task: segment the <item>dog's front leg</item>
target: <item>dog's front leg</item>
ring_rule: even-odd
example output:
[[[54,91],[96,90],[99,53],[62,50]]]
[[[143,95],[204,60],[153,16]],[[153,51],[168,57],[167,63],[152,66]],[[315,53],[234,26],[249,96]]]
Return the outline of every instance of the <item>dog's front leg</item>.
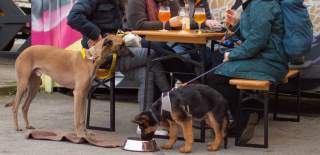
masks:
[[[167,143],[162,145],[161,146],[162,149],[172,149],[174,144],[176,143],[177,137],[178,128],[177,124],[173,121],[169,121],[169,139]]]
[[[183,145],[179,150],[181,153],[190,153],[192,150],[193,138],[192,123],[192,119],[190,118],[186,120],[185,121],[177,122],[182,128],[183,129],[183,133],[185,141],[184,147]]]
[[[85,105],[86,93],[86,89],[75,89],[74,92],[74,121],[75,129],[77,137],[84,137],[86,136],[85,121]]]

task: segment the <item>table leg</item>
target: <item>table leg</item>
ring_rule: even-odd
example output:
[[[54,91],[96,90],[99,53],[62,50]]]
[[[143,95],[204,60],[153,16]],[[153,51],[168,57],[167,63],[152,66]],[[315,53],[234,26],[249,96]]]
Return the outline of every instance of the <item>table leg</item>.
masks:
[[[113,76],[110,80],[110,88],[109,86],[110,94],[110,131],[115,131],[115,75],[113,75]],[[113,74],[115,74],[114,72]]]
[[[206,47],[206,45],[199,45],[198,51],[199,49],[201,67],[200,68],[200,72],[199,76],[200,75],[205,72],[205,61],[204,61],[206,57],[205,53]],[[205,142],[206,130],[206,125],[205,121],[201,121],[200,128],[200,142],[204,143]],[[207,83],[205,82],[206,76],[201,77],[201,80],[200,80],[202,84],[203,84]]]
[[[151,62],[150,58],[151,50],[151,41],[148,41],[147,52],[147,58],[145,78],[145,84],[144,95],[145,93],[144,98],[144,104],[141,106],[143,106],[142,110],[143,108],[143,111],[145,111],[147,107],[146,107],[148,99],[147,93],[149,85],[149,74]]]

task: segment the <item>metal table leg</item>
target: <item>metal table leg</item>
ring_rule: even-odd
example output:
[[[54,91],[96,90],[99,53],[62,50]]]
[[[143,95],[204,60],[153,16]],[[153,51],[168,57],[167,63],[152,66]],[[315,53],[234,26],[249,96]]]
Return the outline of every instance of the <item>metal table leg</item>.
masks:
[[[147,57],[146,68],[145,83],[144,98],[144,102],[143,106],[142,104],[143,108],[142,107],[143,111],[146,110],[147,107],[146,106],[148,99],[147,101],[148,96],[146,95],[148,90],[149,84],[149,76],[151,61],[150,54],[151,56],[151,41],[148,41],[147,52]]]

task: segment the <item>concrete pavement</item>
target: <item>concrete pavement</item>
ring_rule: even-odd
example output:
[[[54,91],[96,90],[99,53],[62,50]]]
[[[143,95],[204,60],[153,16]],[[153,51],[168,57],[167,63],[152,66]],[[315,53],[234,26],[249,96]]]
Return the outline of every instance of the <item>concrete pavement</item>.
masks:
[[[313,116],[303,117],[300,123],[286,122],[280,122],[270,121],[270,145],[269,149],[263,149],[235,147],[233,138],[229,138],[229,146],[228,150],[222,149],[216,152],[207,152],[205,143],[194,143],[193,154],[222,154],[226,155],[239,154],[311,154],[320,154],[320,134],[318,133],[320,128],[320,115],[311,115]],[[27,131],[17,132],[13,130],[12,116],[10,108],[4,108],[3,105],[12,99],[12,95],[0,99],[0,154],[45,154],[55,155],[60,154],[112,154],[141,154],[137,153],[124,151],[119,148],[111,149],[102,148],[86,145],[72,144],[64,142],[41,141],[35,140],[29,140],[23,139]],[[30,112],[30,118],[31,124],[37,128],[61,129],[67,131],[72,131],[73,121],[73,97],[58,93],[48,94],[40,93],[31,105]],[[97,132],[104,134],[118,134],[125,137],[132,136],[136,136],[135,132],[136,126],[130,121],[138,111],[138,104],[130,102],[116,102],[116,132]],[[97,125],[104,125],[107,119],[107,109],[108,103],[104,100],[95,100],[93,111],[95,111],[93,123]],[[143,153],[146,154],[179,154],[176,149],[183,144],[179,141],[174,150],[168,151],[164,150],[154,153]],[[255,140],[262,140],[262,124],[259,124]],[[24,125],[20,110],[20,125]],[[207,134],[207,140],[212,140],[212,134]],[[166,140],[157,140],[158,145]]]
[[[111,149],[101,148],[88,145],[71,144],[64,142],[43,141],[33,140],[26,140],[24,137],[28,131],[18,132],[14,131],[13,126],[11,108],[4,108],[4,104],[10,101],[15,96],[10,96],[14,91],[14,84],[15,76],[13,62],[15,61],[1,58],[0,61],[0,155],[4,154],[25,155],[57,155],[64,154],[72,155],[87,154],[114,154],[118,155],[137,154],[143,154],[141,153],[123,151],[119,148]],[[300,123],[288,122],[278,122],[270,120],[269,149],[246,148],[234,147],[234,138],[229,138],[229,146],[228,150],[222,149],[216,152],[207,152],[205,143],[194,143],[193,154],[218,154],[228,155],[243,154],[247,155],[266,154],[294,154],[298,155],[305,154],[320,154],[320,123],[319,106],[313,106],[320,102],[317,100],[312,104],[307,101],[303,102],[305,112]],[[39,93],[31,105],[29,114],[31,124],[37,128],[44,129],[60,129],[66,131],[73,131],[73,97],[58,93],[49,94],[43,93]],[[131,119],[138,113],[138,106],[135,100],[125,102],[116,101],[116,132],[105,132],[91,131],[103,134],[116,134],[124,137],[135,136],[136,125],[131,123]],[[92,123],[99,126],[105,125],[108,119],[108,100],[94,100],[94,106],[92,111],[94,111]],[[172,151],[163,150],[155,153],[142,153],[147,155],[152,154],[179,154],[177,148],[183,144],[180,140]],[[262,140],[262,125],[261,122],[257,128],[255,141]],[[22,128],[24,124],[20,108],[19,119]],[[212,141],[212,134],[207,131],[207,142]],[[156,143],[160,144],[166,141],[158,139]],[[198,134],[197,129],[194,134]]]

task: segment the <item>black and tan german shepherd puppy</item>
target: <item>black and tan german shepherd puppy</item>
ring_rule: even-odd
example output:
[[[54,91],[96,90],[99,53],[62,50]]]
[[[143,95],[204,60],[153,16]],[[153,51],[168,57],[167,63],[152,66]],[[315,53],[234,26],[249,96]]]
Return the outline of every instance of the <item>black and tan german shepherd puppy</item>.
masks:
[[[208,144],[208,151],[214,151],[218,150],[225,136],[225,130],[228,124],[227,115],[227,102],[225,98],[218,92],[212,88],[208,86],[200,84],[191,84],[189,85],[180,87],[169,92],[169,95],[171,103],[172,112],[166,117],[161,110],[162,102],[161,98],[156,101],[148,110],[143,112],[139,114],[134,118],[133,122],[138,124],[141,130],[141,138],[145,140],[150,140],[154,135],[154,133],[159,125],[160,121],[163,122],[167,122],[169,125],[169,139],[167,143],[161,146],[161,148],[166,149],[172,149],[177,139],[178,125],[182,127],[184,137],[185,141],[185,145],[178,150],[183,153],[187,153],[192,151],[193,135],[192,127],[193,122],[192,121],[193,119],[202,120],[204,119],[209,126],[214,129],[215,135],[214,141]]]

